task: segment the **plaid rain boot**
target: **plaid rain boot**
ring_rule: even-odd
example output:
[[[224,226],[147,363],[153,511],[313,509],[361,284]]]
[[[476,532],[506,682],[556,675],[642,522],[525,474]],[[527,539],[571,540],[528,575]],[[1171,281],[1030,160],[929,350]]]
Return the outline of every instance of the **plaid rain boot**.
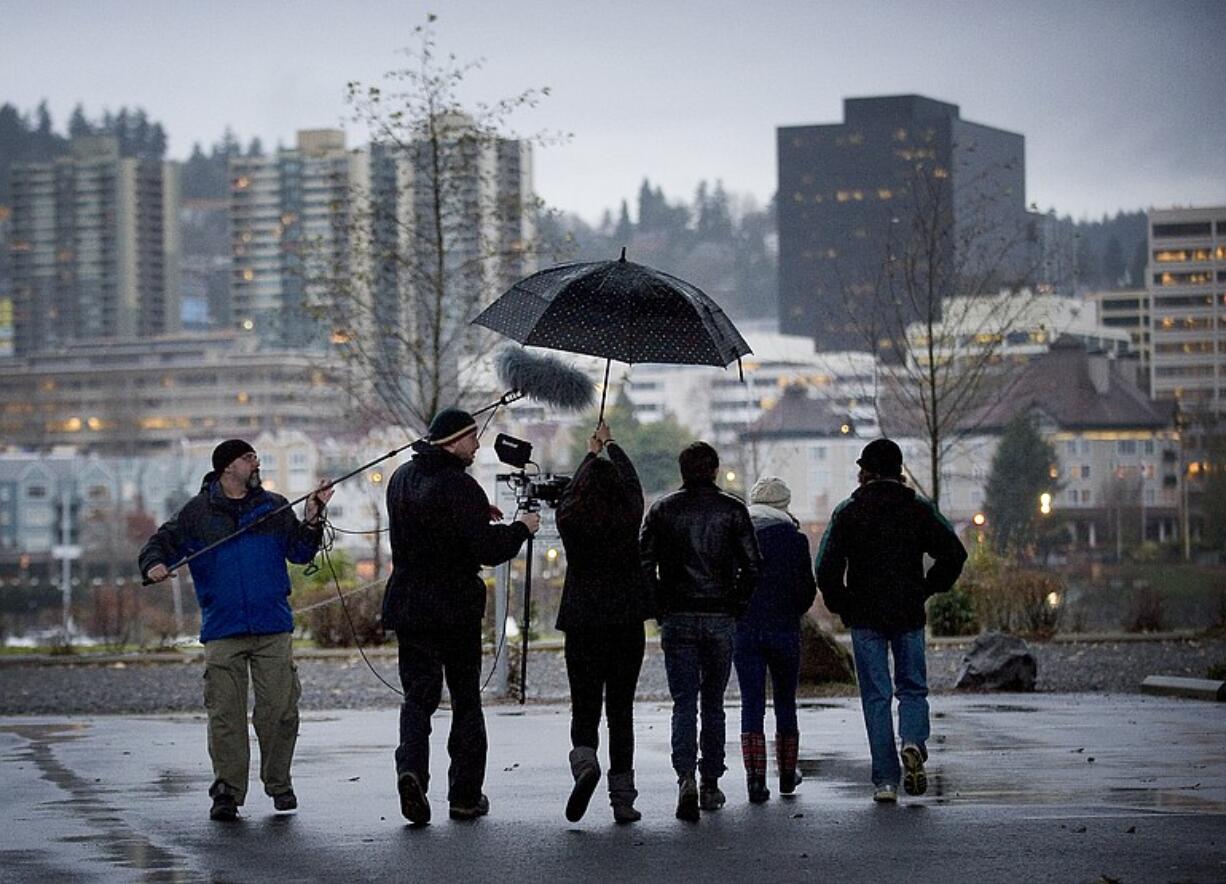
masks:
[[[746,774],[748,797],[751,803],[762,803],[770,799],[770,792],[766,784],[767,755],[766,738],[764,733],[741,733],[742,754]]]

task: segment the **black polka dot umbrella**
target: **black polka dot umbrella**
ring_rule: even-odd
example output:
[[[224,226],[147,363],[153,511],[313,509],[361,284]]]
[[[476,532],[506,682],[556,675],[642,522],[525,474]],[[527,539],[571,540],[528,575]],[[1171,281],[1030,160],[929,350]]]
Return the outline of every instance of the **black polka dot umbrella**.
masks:
[[[713,300],[693,284],[652,268],[625,260],[625,248],[617,261],[562,264],[537,272],[516,283],[473,320],[522,344],[596,356],[628,363],[657,363],[726,366],[752,351],[730,320]]]

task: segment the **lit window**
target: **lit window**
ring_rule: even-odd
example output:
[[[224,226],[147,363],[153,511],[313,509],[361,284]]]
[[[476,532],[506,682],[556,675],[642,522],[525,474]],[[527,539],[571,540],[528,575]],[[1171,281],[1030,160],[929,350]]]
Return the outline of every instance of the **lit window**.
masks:
[[[255,275],[252,269],[249,268],[242,271],[242,276],[243,280],[249,282],[253,280]]]
[[[239,392],[236,397],[238,402],[241,404],[245,404],[249,403],[250,399],[249,394],[245,392]]]
[[[246,176],[240,176],[234,180],[235,189],[242,190],[247,189],[250,185],[250,179]]]
[[[891,189],[882,187],[884,188],[878,188],[877,193],[879,199],[884,200],[892,199],[893,194]]]

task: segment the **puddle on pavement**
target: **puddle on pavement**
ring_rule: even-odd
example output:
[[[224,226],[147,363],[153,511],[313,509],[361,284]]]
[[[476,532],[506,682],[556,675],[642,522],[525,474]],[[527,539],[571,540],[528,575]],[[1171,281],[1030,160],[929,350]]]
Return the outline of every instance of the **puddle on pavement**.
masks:
[[[27,741],[25,747],[16,751],[36,765],[42,777],[59,788],[67,797],[40,803],[38,810],[61,819],[66,815],[74,816],[94,832],[89,834],[68,836],[58,840],[91,846],[102,860],[116,866],[144,871],[147,876],[176,881],[197,880],[201,877],[186,867],[186,860],[171,850],[160,847],[129,826],[118,809],[107,803],[103,796],[114,790],[80,776],[56,756],[55,744],[80,739],[89,729],[89,724],[73,724],[27,725],[23,724],[5,725],[0,731],[13,734]]]

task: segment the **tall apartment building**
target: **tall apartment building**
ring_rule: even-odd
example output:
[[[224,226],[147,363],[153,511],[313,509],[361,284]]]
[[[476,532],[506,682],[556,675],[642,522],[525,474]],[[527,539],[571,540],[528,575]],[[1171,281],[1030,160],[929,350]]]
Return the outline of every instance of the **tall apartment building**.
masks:
[[[462,113],[442,115],[434,124],[434,141],[422,136],[395,143],[374,143],[371,147],[369,278],[371,282],[372,314],[380,323],[395,322],[399,335],[375,335],[382,345],[380,380],[385,383],[412,383],[414,358],[404,352],[404,340],[428,339],[430,329],[420,323],[438,323],[444,330],[443,377],[454,377],[465,370],[466,359],[485,349],[473,340],[487,333],[468,324],[481,307],[535,268],[530,246],[535,239],[531,145],[524,141],[491,137],[476,128],[472,119]],[[435,307],[436,247],[441,239],[446,253],[441,307]],[[435,198],[442,200],[441,218],[435,219]]]
[[[912,228],[913,219],[932,210],[932,223],[943,228],[937,258],[946,268],[983,269],[989,260],[983,235],[1006,238],[1016,246],[1004,260],[996,261],[994,282],[1015,283],[1029,264],[1034,243],[1026,243],[1029,221],[1025,208],[1024,139],[1021,135],[960,119],[958,106],[916,95],[845,99],[843,123],[779,127],[777,131],[780,332],[813,336],[820,350],[866,349],[865,324],[855,320],[854,308],[862,304],[869,308],[881,285],[885,257]],[[952,290],[942,294],[976,294]]]
[[[349,230],[354,218],[353,187],[364,188],[367,182],[367,154],[362,150],[346,150],[344,133],[338,129],[299,130],[295,147],[262,157],[234,157],[230,162],[230,213],[232,248],[230,315],[235,328],[255,334],[266,345],[281,348],[323,348],[328,340],[328,325],[307,309],[318,293],[313,279],[335,263],[347,261]]]
[[[230,308],[235,326],[278,348],[324,347],[333,329],[308,307],[322,305],[336,293],[322,280],[340,275],[346,280],[345,297],[359,297],[370,309],[355,307],[354,330],[387,349],[388,378],[402,378],[396,335],[380,334],[380,328],[394,323],[403,338],[435,308],[424,304],[423,280],[433,276],[435,211],[430,158],[424,142],[374,143],[368,148],[347,150],[342,130],[300,130],[295,148],[267,157],[245,157],[232,159],[230,212],[233,261]],[[464,326],[475,312],[466,291],[492,296],[529,271],[522,247],[533,238],[530,145],[517,141],[471,137],[472,121],[461,115],[447,115],[439,125],[445,170],[438,190],[445,204],[441,228],[447,256],[448,287],[442,309],[458,312],[451,319]]]
[[[1149,260],[1146,279],[1150,303],[1151,365],[1151,394],[1156,398],[1176,398],[1189,411],[1205,410],[1220,414],[1226,410],[1226,228],[1226,206],[1149,211]]]
[[[177,271],[177,168],[172,164],[121,156],[117,140],[106,135],[74,138],[69,155],[50,162],[14,164],[11,170],[12,209],[9,245],[13,310],[13,350],[18,355],[57,349],[72,341],[157,335],[177,330],[179,322]]]

